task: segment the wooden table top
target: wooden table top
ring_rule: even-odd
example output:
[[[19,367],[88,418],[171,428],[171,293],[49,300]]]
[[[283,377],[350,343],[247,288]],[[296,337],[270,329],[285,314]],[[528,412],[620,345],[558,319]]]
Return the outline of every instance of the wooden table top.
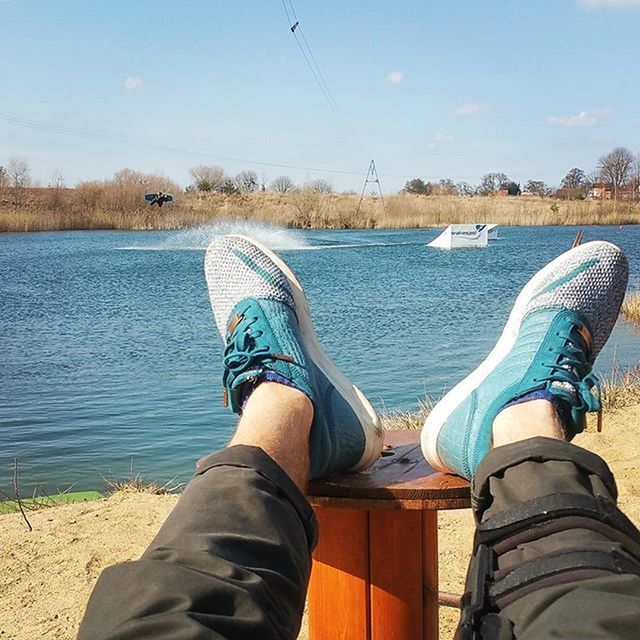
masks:
[[[359,473],[349,473],[310,483],[306,495],[313,506],[360,509],[388,509],[437,510],[465,508],[470,506],[470,486],[468,481],[457,476],[436,471],[424,459],[420,445],[420,431],[416,430],[385,431],[385,446],[382,455],[370,469]]]

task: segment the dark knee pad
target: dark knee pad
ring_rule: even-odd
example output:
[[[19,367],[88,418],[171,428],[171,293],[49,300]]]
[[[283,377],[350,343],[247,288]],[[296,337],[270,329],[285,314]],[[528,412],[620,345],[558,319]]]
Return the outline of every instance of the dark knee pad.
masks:
[[[473,491],[474,510],[478,524],[462,603],[463,611],[456,638],[460,640],[499,640],[512,638],[511,623],[499,612],[522,597],[542,588],[578,582],[610,574],[634,574],[640,576],[640,534],[635,526],[616,506],[617,490],[610,470],[598,456],[567,443],[543,438],[537,438],[493,451],[478,470]],[[526,500],[509,503],[498,511],[492,503],[490,480],[504,478],[505,471],[533,461],[541,464],[535,468],[536,473],[545,473],[545,462],[564,462],[575,480],[576,493],[566,490],[572,486],[563,475],[563,492],[530,497]],[[590,486],[589,476],[597,476],[604,488],[603,495],[587,495],[583,487]],[[532,469],[530,464],[522,474],[510,473],[509,482],[525,482]],[[572,540],[572,531],[581,533]],[[484,516],[491,506],[490,516]],[[548,484],[553,487],[553,477]]]

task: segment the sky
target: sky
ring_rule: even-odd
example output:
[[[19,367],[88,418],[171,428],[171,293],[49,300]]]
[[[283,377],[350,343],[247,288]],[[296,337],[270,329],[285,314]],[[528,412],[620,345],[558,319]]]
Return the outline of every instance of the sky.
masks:
[[[184,186],[189,183],[189,168],[199,164],[220,164],[230,175],[252,168],[267,182],[284,173],[298,183],[319,178],[329,179],[337,190],[361,190],[370,159],[375,160],[384,192],[398,191],[409,178],[448,179],[476,184],[486,172],[501,172],[524,184],[529,178],[557,185],[572,166],[592,172],[599,157],[618,145],[640,152],[640,83],[637,76],[640,53],[640,0],[480,0],[349,0],[150,1],[0,0],[0,166],[15,154],[27,158],[34,178],[45,185],[60,173],[69,187],[83,180],[107,178],[123,167],[163,173]],[[305,38],[330,92],[329,99],[322,93],[297,44]],[[300,26],[291,33],[292,5]]]

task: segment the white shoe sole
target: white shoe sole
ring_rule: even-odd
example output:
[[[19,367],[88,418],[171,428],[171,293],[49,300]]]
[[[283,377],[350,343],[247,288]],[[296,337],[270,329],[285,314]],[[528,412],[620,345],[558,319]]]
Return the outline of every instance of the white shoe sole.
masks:
[[[430,465],[439,470],[447,472],[452,471],[444,464],[437,451],[437,442],[439,434],[446,421],[471,393],[478,388],[481,384],[504,359],[512,349],[517,339],[528,304],[546,285],[549,278],[566,258],[567,253],[593,248],[594,244],[605,245],[612,244],[604,241],[597,241],[583,244],[564,253],[549,263],[532,277],[519,294],[502,333],[494,348],[483,362],[470,374],[459,383],[438,402],[426,418],[421,435],[421,444],[423,453]]]
[[[380,419],[374,408],[360,389],[351,382],[335,365],[324,351],[320,344],[312,322],[309,308],[302,286],[290,268],[270,249],[253,239],[242,235],[235,234],[229,237],[239,238],[254,245],[269,257],[285,275],[289,283],[296,308],[296,313],[299,323],[301,338],[306,349],[316,366],[321,370],[356,413],[365,435],[365,449],[360,459],[349,471],[356,471],[368,468],[377,460],[381,453],[383,445],[383,433]]]

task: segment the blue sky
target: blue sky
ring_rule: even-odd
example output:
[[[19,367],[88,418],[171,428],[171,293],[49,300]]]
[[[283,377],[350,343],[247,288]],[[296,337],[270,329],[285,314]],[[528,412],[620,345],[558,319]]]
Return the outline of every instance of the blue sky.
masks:
[[[361,189],[363,176],[335,172],[365,173],[371,157],[375,158],[385,191],[397,191],[409,177],[447,178],[477,183],[485,172],[502,171],[520,182],[537,178],[556,185],[573,165],[592,171],[599,156],[620,144],[640,152],[640,84],[637,71],[640,58],[640,0],[539,0],[531,2],[459,0],[381,1],[292,0],[301,26],[346,123],[357,135],[349,135],[322,95],[291,34],[281,0],[207,1],[162,1],[0,0],[0,165],[13,155],[27,156],[33,176],[45,185],[58,170],[70,186],[81,180],[107,177],[124,167],[163,173],[186,185],[189,166],[217,163],[233,174],[246,167],[270,178],[287,173],[297,182],[320,177],[330,178],[337,189]],[[121,145],[18,126],[1,119],[6,115],[124,140],[131,144]],[[255,165],[255,161],[330,170],[326,173]],[[239,158],[241,162],[218,160],[216,156]]]

